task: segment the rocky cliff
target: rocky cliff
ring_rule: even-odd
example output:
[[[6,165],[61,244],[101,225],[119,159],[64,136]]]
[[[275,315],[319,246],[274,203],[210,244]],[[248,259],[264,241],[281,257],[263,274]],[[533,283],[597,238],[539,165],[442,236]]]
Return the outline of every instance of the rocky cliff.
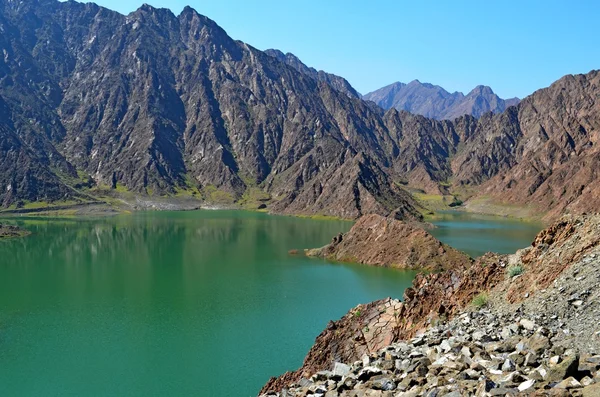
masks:
[[[520,206],[529,205],[541,210],[550,209],[550,216],[556,217],[565,212],[578,213],[597,212],[600,204],[597,186],[600,155],[598,144],[600,129],[600,72],[594,71],[585,75],[565,76],[547,88],[538,91],[528,97],[516,108],[501,116],[489,117],[480,121],[481,134],[477,134],[466,144],[467,149],[453,160],[452,167],[457,170],[456,181],[461,184],[477,174],[474,169],[487,169],[488,173],[482,180],[493,177],[481,186],[477,195],[481,198],[490,197],[498,201]]]
[[[462,268],[468,265],[471,260],[468,256],[440,242],[419,226],[393,219],[383,217],[375,214],[371,214],[360,218],[348,233],[337,235],[329,245],[319,249],[307,250],[307,255],[326,258],[337,261],[359,263],[376,266],[433,271],[438,271],[443,269]]]
[[[506,100],[502,99],[495,94],[490,87],[479,85],[466,95],[460,92],[450,93],[443,88],[439,86],[414,80],[408,84],[397,82],[372,92],[364,95],[363,99],[373,102],[387,110],[393,108],[439,120],[452,120],[464,115],[470,115],[477,118],[488,112],[501,113],[511,106],[517,105],[519,101],[518,97]]]
[[[356,307],[340,320],[330,323],[318,337],[300,369],[269,381],[261,392],[286,390],[290,396],[323,387],[331,396],[388,395],[418,396],[427,391],[484,396],[522,393],[529,395],[593,396],[598,390],[600,362],[600,336],[598,332],[600,293],[598,282],[600,275],[600,216],[566,217],[539,234],[531,247],[511,255],[487,254],[471,264],[439,273],[418,276],[401,301],[388,299]]]
[[[268,55],[272,56],[302,73],[311,77],[315,80],[324,82],[330,85],[337,90],[344,93],[350,97],[361,98],[361,96],[351,85],[347,80],[340,76],[334,75],[321,70],[317,70],[304,64],[298,57],[291,53],[287,53],[285,54],[279,50],[275,49],[268,49],[264,51]]]

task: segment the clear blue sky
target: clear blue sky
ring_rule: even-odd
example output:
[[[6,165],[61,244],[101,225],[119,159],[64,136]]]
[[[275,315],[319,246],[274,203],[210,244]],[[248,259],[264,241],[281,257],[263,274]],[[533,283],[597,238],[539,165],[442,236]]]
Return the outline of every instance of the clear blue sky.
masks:
[[[450,91],[468,91],[479,84],[489,85],[502,97],[525,96],[568,73],[586,73],[593,69],[600,69],[599,32],[600,0],[578,1],[475,0],[471,1],[328,0],[96,0],[98,4],[127,14],[146,2],[156,7],[168,7],[177,15],[186,4],[214,20],[233,37],[261,49],[274,48],[293,53],[310,66],[343,76],[362,94],[396,81],[408,82],[415,79],[440,85]]]

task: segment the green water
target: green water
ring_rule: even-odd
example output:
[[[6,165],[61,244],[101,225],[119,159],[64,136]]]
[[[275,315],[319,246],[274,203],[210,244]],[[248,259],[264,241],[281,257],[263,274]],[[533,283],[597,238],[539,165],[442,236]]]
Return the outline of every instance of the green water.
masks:
[[[438,215],[429,221],[437,227],[428,231],[441,241],[474,257],[478,257],[490,251],[503,254],[513,253],[530,245],[536,235],[543,227],[540,223],[526,222],[508,218],[472,214],[456,211],[449,211]]]
[[[0,396],[254,396],[269,377],[299,367],[308,349],[329,320],[339,318],[355,305],[389,296],[400,298],[414,274],[386,269],[334,264],[288,255],[289,249],[323,246],[336,234],[348,230],[352,223],[270,216],[257,213],[228,211],[146,213],[101,220],[18,220],[34,234],[28,238],[0,241]]]
[[[362,266],[334,264],[287,254],[289,249],[324,246],[335,234],[349,230],[350,222],[313,220],[238,211],[199,211],[143,213],[98,220],[62,220],[20,219],[16,222],[34,232],[29,238],[0,241],[0,396],[254,396],[269,377],[299,367],[306,352],[330,319],[337,319],[355,305],[390,296],[399,298],[412,280],[414,273]],[[439,227],[432,232],[444,241],[475,255],[491,250],[510,252],[527,245],[540,227],[496,218],[473,217],[448,213],[435,222]]]

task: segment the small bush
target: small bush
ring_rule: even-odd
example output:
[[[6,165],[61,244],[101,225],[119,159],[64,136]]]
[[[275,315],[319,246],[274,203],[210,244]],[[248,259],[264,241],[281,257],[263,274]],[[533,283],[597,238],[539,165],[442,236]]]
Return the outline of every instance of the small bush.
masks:
[[[488,296],[486,293],[482,292],[473,298],[472,304],[476,307],[479,308],[486,306],[488,302]]]
[[[457,207],[463,205],[463,201],[455,197],[454,197],[453,201],[449,204],[449,207]]]
[[[514,277],[520,275],[524,273],[524,268],[520,265],[515,265],[517,266],[512,266],[508,269],[508,273],[509,277],[513,278]]]

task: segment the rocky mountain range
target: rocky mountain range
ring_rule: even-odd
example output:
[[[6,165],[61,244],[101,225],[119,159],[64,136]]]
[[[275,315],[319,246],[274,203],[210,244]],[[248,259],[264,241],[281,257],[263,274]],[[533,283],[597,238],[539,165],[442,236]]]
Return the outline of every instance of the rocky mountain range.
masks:
[[[18,207],[31,201],[95,201],[101,191],[124,192],[152,197],[187,195],[207,201],[230,202],[248,200],[257,194],[272,212],[327,215],[353,219],[370,212],[403,219],[419,217],[419,205],[410,194],[414,189],[430,194],[454,194],[473,202],[489,198],[506,204],[531,205],[543,211],[588,211],[598,205],[594,182],[597,178],[598,73],[566,77],[497,115],[462,116],[454,120],[437,120],[394,108],[386,111],[361,99],[344,79],[305,67],[297,58],[274,51],[263,52],[230,37],[217,24],[188,7],[179,15],[146,5],[126,16],[92,4],[39,0],[23,2],[0,0],[0,202],[3,207]]]
[[[464,115],[470,115],[478,118],[487,112],[502,113],[509,107],[519,104],[519,98],[502,99],[495,94],[489,86],[479,85],[466,95],[460,92],[450,93],[443,88],[439,86],[414,80],[408,84],[397,82],[362,96],[364,100],[372,101],[386,110],[393,108],[439,120],[453,120]]]

